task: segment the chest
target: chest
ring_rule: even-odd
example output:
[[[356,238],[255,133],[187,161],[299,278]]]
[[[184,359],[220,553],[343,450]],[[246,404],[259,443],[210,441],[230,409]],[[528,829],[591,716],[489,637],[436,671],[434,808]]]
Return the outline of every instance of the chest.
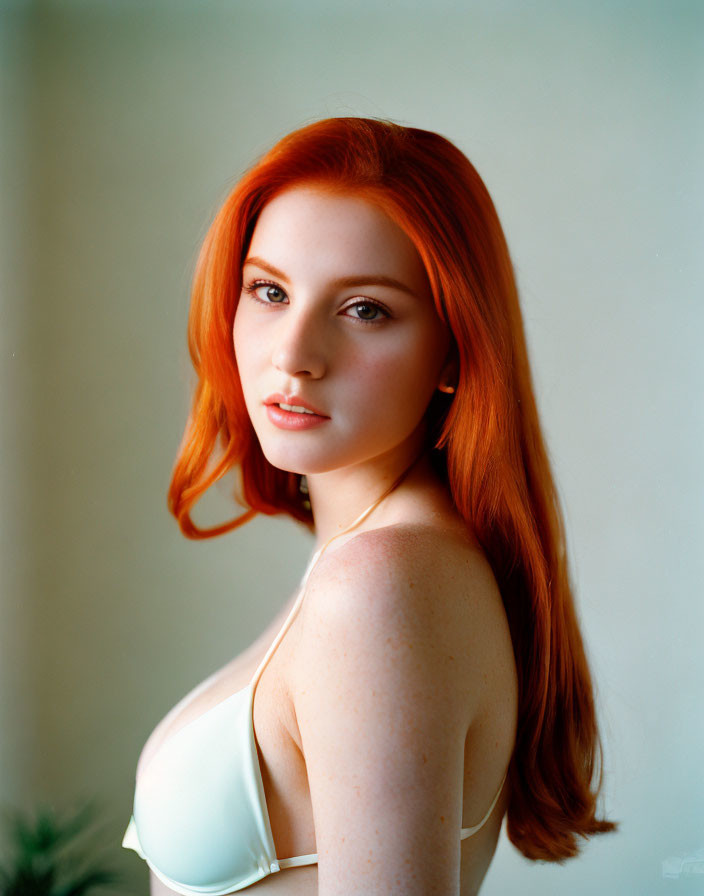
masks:
[[[300,650],[295,617],[284,637],[266,663],[252,695],[251,708],[253,740],[276,856],[280,859],[317,852],[311,801],[305,761],[289,684]],[[144,747],[138,766],[138,777],[148,773],[149,765],[162,748],[183,729],[193,722],[199,723],[239,705],[238,694],[248,689],[291,606],[290,602],[265,633],[246,651],[206,680],[183,698],[157,726]],[[275,893],[277,888],[286,885],[288,893],[312,894],[317,892],[317,870],[315,866],[287,869],[282,873],[272,875],[253,885],[253,889]],[[479,816],[474,806],[478,754],[476,738],[468,739],[467,748],[473,755],[466,757],[463,787],[465,811],[469,810],[470,823]],[[160,896],[174,892],[156,879],[152,886],[152,896]],[[463,842],[463,861],[479,847],[478,839]]]
[[[250,646],[186,694],[155,727],[145,744],[138,761],[137,778],[142,774],[163,745],[180,730],[205,715],[221,703],[248,686],[294,605],[297,594],[293,593],[268,627]],[[290,643],[296,636],[296,619],[294,618],[285,637],[274,652],[266,666],[256,689],[255,700],[255,713],[260,718],[263,710],[268,721],[280,715],[282,720],[290,715],[283,708],[270,705],[276,693],[287,693],[285,656],[290,655]]]
[[[240,732],[251,726],[256,754],[252,759],[261,775],[269,820],[278,858],[316,852],[311,804],[304,758],[288,685],[289,669],[295,655],[296,623],[294,619],[281,642],[268,660],[251,695],[251,683],[275,636],[282,619],[290,610],[290,603],[251,647],[188,693],[158,724],[145,744],[138,763],[137,780],[149,786],[154,770],[150,771],[150,765],[160,753],[158,767],[177,740],[189,737],[189,725],[202,738],[207,731],[212,731],[214,739],[227,730],[218,720],[231,715],[240,717],[236,728]],[[225,745],[216,748],[218,762],[227,761],[230,749]],[[237,750],[232,750],[232,763],[239,763]]]

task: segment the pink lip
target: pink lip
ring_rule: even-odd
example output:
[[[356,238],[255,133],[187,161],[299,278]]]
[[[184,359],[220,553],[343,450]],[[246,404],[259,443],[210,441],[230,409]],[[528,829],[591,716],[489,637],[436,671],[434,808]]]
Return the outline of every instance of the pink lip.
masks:
[[[330,419],[328,416],[322,414],[314,408],[306,401],[297,396],[286,396],[278,393],[269,396],[264,402],[269,420],[280,429],[299,431],[316,427]],[[279,403],[284,403],[293,406],[301,406],[313,412],[309,414],[288,411],[278,407]]]
[[[264,404],[268,406],[283,403],[292,406],[298,406],[303,407],[320,417],[328,419],[323,413],[313,406],[307,401],[299,396],[293,395],[286,395],[279,393],[274,393],[265,399]],[[283,412],[287,414],[292,412]]]

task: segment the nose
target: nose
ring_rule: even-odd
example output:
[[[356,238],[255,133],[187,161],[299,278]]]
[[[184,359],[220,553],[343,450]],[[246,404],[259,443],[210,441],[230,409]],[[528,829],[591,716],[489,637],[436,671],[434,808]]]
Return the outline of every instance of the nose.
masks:
[[[327,368],[326,335],[321,321],[317,320],[314,315],[290,310],[282,315],[277,325],[272,353],[272,363],[279,370],[289,375],[318,379],[323,376]]]

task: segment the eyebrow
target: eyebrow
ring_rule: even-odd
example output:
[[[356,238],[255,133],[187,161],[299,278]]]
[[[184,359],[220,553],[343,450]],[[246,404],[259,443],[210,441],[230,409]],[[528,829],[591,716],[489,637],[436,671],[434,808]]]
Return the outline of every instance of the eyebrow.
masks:
[[[384,275],[356,275],[334,279],[333,285],[339,287],[355,287],[369,285],[389,287],[406,293],[412,297],[416,298],[418,294],[397,279]],[[254,265],[267,272],[273,276],[290,284],[290,282],[285,273],[279,270],[259,257],[253,256],[246,259],[243,266]]]

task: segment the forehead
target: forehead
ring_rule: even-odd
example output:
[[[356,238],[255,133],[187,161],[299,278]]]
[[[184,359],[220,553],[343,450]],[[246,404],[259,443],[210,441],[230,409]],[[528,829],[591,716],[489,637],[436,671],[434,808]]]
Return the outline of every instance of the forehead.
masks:
[[[352,274],[386,275],[403,280],[410,286],[424,286],[427,282],[423,265],[415,246],[400,226],[375,204],[357,195],[334,192],[317,187],[306,185],[289,188],[270,201],[261,212],[254,231],[248,255],[261,257],[293,276],[304,270],[337,277]]]

